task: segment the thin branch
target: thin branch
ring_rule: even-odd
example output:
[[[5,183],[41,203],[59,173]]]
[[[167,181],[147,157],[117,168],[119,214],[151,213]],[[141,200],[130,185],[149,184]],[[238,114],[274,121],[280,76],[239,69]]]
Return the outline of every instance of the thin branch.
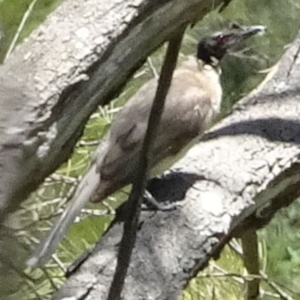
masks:
[[[17,42],[19,38],[20,34],[24,27],[26,22],[28,19],[35,5],[38,0],[33,0],[30,4],[23,17],[15,35],[11,44],[8,50],[4,59],[5,62],[9,57],[14,49]]]
[[[159,77],[158,73],[155,67],[151,58],[149,57],[148,56],[147,62],[151,71],[152,71],[154,78],[158,79]]]
[[[290,67],[288,72],[287,77],[289,77],[292,71],[299,56],[300,52],[300,47],[298,47],[296,52],[293,57],[293,62]]]
[[[259,264],[258,241],[257,234],[255,229],[251,229],[246,231],[241,238],[242,243],[243,255],[243,259],[246,270],[249,275],[256,275],[258,276],[260,271]],[[252,280],[247,282],[247,300],[256,299],[259,297],[259,293],[260,281],[258,277]]]
[[[64,274],[65,274],[67,270],[63,263],[62,262],[55,253],[53,256],[52,254],[52,258],[53,260],[56,264],[62,271]]]
[[[41,268],[42,271],[46,277],[50,284],[53,290],[58,290],[58,287],[54,281],[52,276],[49,273],[47,269],[48,268]]]
[[[132,188],[127,204],[127,213],[126,220],[124,224],[124,230],[123,235],[119,249],[117,261],[117,265],[113,280],[109,291],[108,300],[119,300],[120,298],[128,268],[136,237],[141,204],[147,178],[149,150],[157,131],[163,110],[166,96],[170,87],[174,69],[176,68],[176,63],[185,29],[185,27],[179,30],[176,34],[175,37],[170,40],[159,80],[158,85],[150,114],[146,133],[140,154],[139,161],[139,167],[137,171],[137,178]]]

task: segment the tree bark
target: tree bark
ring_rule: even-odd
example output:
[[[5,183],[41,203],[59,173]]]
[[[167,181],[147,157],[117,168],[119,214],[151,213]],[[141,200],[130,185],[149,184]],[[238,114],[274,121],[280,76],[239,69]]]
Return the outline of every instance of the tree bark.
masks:
[[[206,266],[210,258],[215,257],[232,236],[240,236],[249,228],[259,228],[268,223],[278,209],[288,205],[300,195],[300,175],[299,170],[300,144],[300,85],[299,81],[300,71],[300,59],[298,55],[300,44],[300,33],[280,62],[267,77],[263,84],[236,105],[232,114],[215,126],[205,135],[203,140],[189,151],[185,157],[160,179],[153,179],[149,184],[150,191],[158,201],[170,201],[178,204],[178,208],[172,212],[146,211],[142,213],[138,235],[123,293],[123,299],[176,299],[191,277]],[[122,235],[124,207],[121,207],[114,222],[90,253],[77,262],[77,267],[71,272],[65,285],[52,297],[57,300],[72,297],[76,299],[105,299],[115,268],[118,245]]]

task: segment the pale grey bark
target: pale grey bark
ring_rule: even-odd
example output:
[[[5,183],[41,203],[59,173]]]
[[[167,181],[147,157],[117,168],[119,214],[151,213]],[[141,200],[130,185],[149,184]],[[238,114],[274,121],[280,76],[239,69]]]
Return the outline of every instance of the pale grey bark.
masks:
[[[300,45],[300,33],[294,42],[262,86],[238,103],[232,114],[217,125],[205,136],[204,140],[191,149],[188,153],[164,178],[155,180],[150,185],[150,189],[157,199],[177,202],[179,207],[174,212],[143,212],[139,232],[123,294],[123,299],[176,299],[190,278],[207,264],[208,260],[219,252],[231,236],[242,235],[246,229],[262,227],[279,208],[289,204],[300,195],[299,159],[300,155],[300,82],[300,59],[297,55]],[[62,288],[54,295],[53,299],[64,299],[68,297],[74,299],[105,299],[114,270],[118,246],[122,233],[122,210],[115,222],[96,246],[93,252],[84,259],[82,265],[70,277]]]

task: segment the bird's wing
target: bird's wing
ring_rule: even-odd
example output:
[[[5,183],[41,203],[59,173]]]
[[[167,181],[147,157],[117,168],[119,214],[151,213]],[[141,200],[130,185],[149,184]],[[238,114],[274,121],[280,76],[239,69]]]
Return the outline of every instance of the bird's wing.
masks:
[[[159,161],[164,159],[169,156],[176,156],[180,150],[186,146],[194,139],[203,133],[207,126],[213,112],[211,99],[204,87],[195,76],[195,71],[190,69],[180,69],[175,71],[169,92],[166,99],[164,111],[160,122],[159,129],[152,147],[150,162],[150,168],[154,167]],[[152,80],[143,86],[135,95],[124,107],[113,124],[111,130],[109,138],[109,142],[105,158],[102,158],[98,166],[102,179],[118,182],[131,183],[138,163],[138,156],[147,127],[149,116],[157,85],[157,80]]]
[[[176,161],[183,156],[188,149],[197,141],[208,127],[214,115],[211,98],[207,92],[198,82],[191,79],[183,73],[173,79],[172,84],[172,88],[169,93],[165,108],[157,136],[155,140],[151,164],[155,169],[150,173],[156,174],[170,167]],[[183,85],[187,89],[182,89]]]
[[[127,185],[132,178],[132,175],[137,166],[138,156],[145,134],[147,128],[148,120],[156,89],[157,84],[157,80],[151,80],[142,87],[126,104],[117,116],[113,123],[109,134],[107,148],[105,157],[97,159],[97,163],[98,169],[101,174],[101,178],[105,180],[111,180],[116,182],[123,181],[125,177]]]

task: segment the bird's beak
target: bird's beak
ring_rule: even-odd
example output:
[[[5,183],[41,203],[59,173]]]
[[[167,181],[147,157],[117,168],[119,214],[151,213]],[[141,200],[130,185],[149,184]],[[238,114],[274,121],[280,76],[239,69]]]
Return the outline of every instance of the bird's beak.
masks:
[[[253,26],[239,26],[241,31],[240,34],[241,38],[245,40],[252,36],[259,34],[261,35],[265,33],[266,27],[264,26],[259,25],[255,25]]]
[[[221,31],[205,37],[201,39],[198,45],[197,55],[198,59],[202,60],[206,63],[211,63],[211,57],[214,57],[219,62],[224,56],[227,53],[243,47],[245,41],[249,38],[255,35],[264,33],[265,27],[260,25],[248,26],[243,26],[237,23],[232,23],[228,28]]]
[[[223,47],[228,49],[229,50],[234,50],[235,48],[239,48],[247,39],[255,35],[264,33],[266,28],[267,27],[259,25],[249,26],[243,26],[236,23],[232,23],[228,31],[223,33]]]

